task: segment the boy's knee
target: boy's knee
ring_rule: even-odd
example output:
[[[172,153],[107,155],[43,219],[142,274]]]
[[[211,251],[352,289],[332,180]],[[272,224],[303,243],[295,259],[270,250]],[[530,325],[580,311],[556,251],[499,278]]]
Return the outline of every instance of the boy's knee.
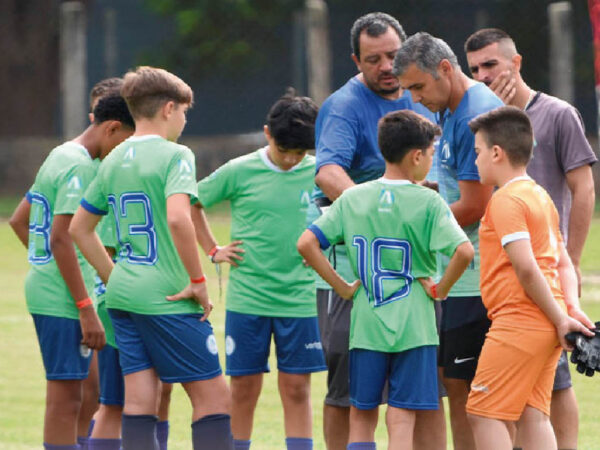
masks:
[[[296,403],[305,403],[310,396],[310,384],[305,381],[307,380],[294,380],[292,381],[288,381],[281,387],[284,391],[283,393],[289,401]]]

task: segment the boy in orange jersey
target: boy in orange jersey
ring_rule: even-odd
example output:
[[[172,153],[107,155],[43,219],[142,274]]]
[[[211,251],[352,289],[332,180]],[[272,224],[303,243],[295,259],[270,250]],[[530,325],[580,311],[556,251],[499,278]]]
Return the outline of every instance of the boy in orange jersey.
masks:
[[[572,349],[563,336],[571,331],[580,331],[586,335],[593,335],[588,329],[595,327],[579,307],[576,276],[560,234],[558,214],[547,192],[526,175],[526,167],[531,157],[533,145],[533,135],[528,116],[516,107],[505,106],[479,116],[468,124],[475,135],[476,164],[483,184],[498,186],[487,207],[479,229],[481,256],[480,279],[482,298],[492,324],[485,341],[467,403],[467,411],[478,449],[511,450],[513,446],[507,423],[520,421],[519,432],[524,449],[557,449],[556,442],[549,418],[553,379],[561,348]]]

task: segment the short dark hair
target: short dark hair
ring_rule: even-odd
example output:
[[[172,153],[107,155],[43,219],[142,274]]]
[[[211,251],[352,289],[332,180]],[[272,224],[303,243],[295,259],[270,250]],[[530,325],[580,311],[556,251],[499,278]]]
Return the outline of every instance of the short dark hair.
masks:
[[[109,95],[118,95],[120,91],[121,87],[123,83],[123,79],[119,77],[110,77],[112,78],[107,78],[100,81],[93,86],[90,92],[89,97],[90,113],[94,109],[96,101],[100,98]]]
[[[505,40],[509,40],[514,43],[514,42],[508,33],[498,28],[485,28],[480,30],[479,30],[469,36],[464,45],[464,49],[465,53],[477,51],[494,43],[498,43]]]
[[[315,123],[318,111],[318,107],[313,100],[307,97],[296,96],[294,89],[290,88],[270,109],[266,119],[267,124],[270,133],[280,150],[311,149],[315,149]]]
[[[490,147],[496,144],[505,151],[511,165],[518,167],[527,165],[531,159],[533,148],[533,133],[531,123],[525,112],[518,108],[513,106],[503,106],[478,116],[469,122],[469,127],[473,133],[481,132],[486,143]]]
[[[123,97],[119,95],[110,95],[108,96],[101,97],[93,111],[94,117],[94,124],[99,124],[109,120],[115,120],[135,130],[135,125],[134,120]]]
[[[381,152],[385,160],[390,163],[399,163],[412,149],[419,149],[426,150],[433,142],[435,136],[440,134],[440,128],[424,117],[410,110],[401,110],[388,113],[379,120],[378,127],[378,144]]]
[[[401,76],[413,63],[421,71],[431,74],[435,79],[439,78],[438,68],[442,60],[446,59],[456,68],[460,68],[457,58],[453,51],[446,42],[425,32],[418,32],[406,40],[395,56],[394,62],[393,73],[397,76]]]
[[[399,37],[401,42],[405,41],[407,37],[402,27],[396,19],[388,14],[381,12],[374,12],[362,16],[355,21],[351,29],[351,45],[354,56],[360,60],[360,46],[359,41],[360,35],[364,30],[368,36],[377,37],[387,32],[387,28],[391,27],[395,30]]]
[[[159,109],[167,102],[172,101],[178,104],[193,105],[193,92],[189,85],[175,75],[163,69],[147,66],[140,66],[134,71],[130,71],[125,74],[123,84],[120,93],[126,101],[133,117],[136,118],[153,118]]]

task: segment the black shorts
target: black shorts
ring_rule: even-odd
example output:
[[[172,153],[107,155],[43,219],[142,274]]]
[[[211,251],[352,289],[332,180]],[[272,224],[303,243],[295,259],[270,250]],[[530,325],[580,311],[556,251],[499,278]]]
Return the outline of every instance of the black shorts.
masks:
[[[337,295],[333,290],[325,289],[317,289],[317,308],[321,341],[328,370],[327,384],[328,388],[325,400],[325,404],[338,407],[350,407],[349,384],[349,343],[350,317],[352,306],[352,301],[345,300]]]
[[[445,320],[445,313],[450,305],[446,303],[442,319],[442,330],[440,334],[440,348],[438,364],[443,370],[444,377],[471,381],[475,375],[478,359],[482,349],[485,338],[491,324],[488,318],[480,316],[478,320],[471,321],[449,329]],[[482,303],[480,297],[459,297],[459,302],[467,303],[469,301]],[[453,298],[449,298],[446,302],[451,302]]]

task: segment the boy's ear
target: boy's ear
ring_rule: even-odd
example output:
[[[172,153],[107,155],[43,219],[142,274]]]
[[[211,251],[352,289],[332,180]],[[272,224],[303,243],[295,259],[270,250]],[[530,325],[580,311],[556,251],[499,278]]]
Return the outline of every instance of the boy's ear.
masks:
[[[491,150],[492,154],[492,161],[495,162],[499,162],[504,159],[505,155],[504,151],[501,147],[497,145],[493,145]]]
[[[174,110],[176,106],[175,102],[171,100],[170,100],[165,103],[161,109],[162,114],[165,119],[168,119]]]
[[[121,121],[115,120],[108,120],[103,123],[104,133],[109,137],[113,135],[121,129],[122,125]]]
[[[269,126],[265,124],[263,127],[263,130],[265,137],[267,140],[268,142],[272,137],[270,131],[268,127]]]

